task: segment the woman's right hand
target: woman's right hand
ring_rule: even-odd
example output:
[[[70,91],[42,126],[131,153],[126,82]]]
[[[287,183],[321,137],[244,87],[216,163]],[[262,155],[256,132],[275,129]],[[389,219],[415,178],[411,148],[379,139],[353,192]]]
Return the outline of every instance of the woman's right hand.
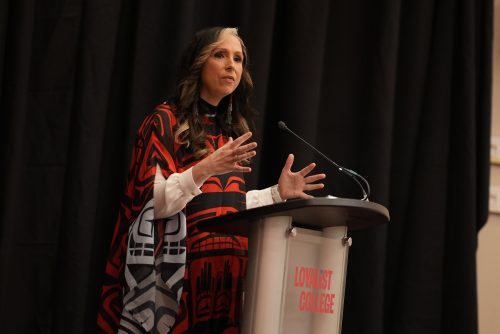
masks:
[[[228,142],[224,145],[205,158],[192,168],[193,179],[197,185],[201,184],[211,176],[223,174],[235,171],[247,173],[252,171],[250,167],[241,166],[240,162],[256,155],[254,150],[258,143],[253,142],[243,145],[252,135],[250,131],[233,140],[231,137]]]

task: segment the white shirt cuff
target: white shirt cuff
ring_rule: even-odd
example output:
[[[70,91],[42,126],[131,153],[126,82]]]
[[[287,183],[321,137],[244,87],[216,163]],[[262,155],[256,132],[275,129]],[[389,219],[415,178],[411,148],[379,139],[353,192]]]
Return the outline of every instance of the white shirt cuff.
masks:
[[[192,173],[192,167],[187,170],[183,172],[178,174],[178,179],[180,187],[183,193],[186,194],[193,196],[193,197],[198,195],[202,193],[202,191],[198,188],[202,187],[195,184]]]
[[[252,190],[247,192],[246,195],[246,208],[249,209],[262,206],[274,204],[273,198],[271,192],[271,187],[260,190]]]

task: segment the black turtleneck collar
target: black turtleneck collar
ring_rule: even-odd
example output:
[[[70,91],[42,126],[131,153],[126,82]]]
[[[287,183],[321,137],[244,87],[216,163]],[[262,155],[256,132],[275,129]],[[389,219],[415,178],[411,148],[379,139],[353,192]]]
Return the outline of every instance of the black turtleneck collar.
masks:
[[[221,105],[219,102],[219,106],[214,106],[210,104],[201,98],[199,98],[198,103],[199,114],[202,115],[211,116],[213,117],[220,113]]]

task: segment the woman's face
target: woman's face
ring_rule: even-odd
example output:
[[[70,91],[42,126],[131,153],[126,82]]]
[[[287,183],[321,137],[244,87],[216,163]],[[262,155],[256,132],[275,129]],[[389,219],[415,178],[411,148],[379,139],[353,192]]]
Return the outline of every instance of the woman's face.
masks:
[[[226,96],[230,94],[236,89],[240,82],[243,68],[243,59],[244,57],[241,44],[238,38],[232,35],[229,34],[221,36],[219,45],[213,49],[210,55],[202,68],[201,77],[202,82],[200,94],[201,98],[211,104],[216,106]]]

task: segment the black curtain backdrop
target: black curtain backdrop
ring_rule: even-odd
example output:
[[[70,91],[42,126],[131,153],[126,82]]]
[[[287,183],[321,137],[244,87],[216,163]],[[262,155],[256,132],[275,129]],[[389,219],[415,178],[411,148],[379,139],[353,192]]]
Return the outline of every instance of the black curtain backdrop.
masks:
[[[0,313],[1,333],[94,333],[99,287],[129,163],[130,151],[137,127],[145,115],[172,92],[180,53],[195,31],[211,25],[237,26],[247,44],[255,86],[254,104],[260,113],[255,122],[259,150],[249,185],[262,188],[275,183],[288,153],[296,153],[296,169],[313,160],[329,175],[325,190],[316,195],[361,196],[355,185],[290,136],[278,130],[275,123],[280,119],[339,163],[357,171],[370,180],[373,189],[371,199],[390,208],[391,224],[351,234],[354,241],[350,256],[342,333],[390,334],[477,333],[476,264],[477,231],[486,222],[488,197],[492,32],[492,0],[421,0],[417,1],[321,0],[120,1],[116,0],[4,0],[0,2],[0,124],[1,176],[0,213]]]

